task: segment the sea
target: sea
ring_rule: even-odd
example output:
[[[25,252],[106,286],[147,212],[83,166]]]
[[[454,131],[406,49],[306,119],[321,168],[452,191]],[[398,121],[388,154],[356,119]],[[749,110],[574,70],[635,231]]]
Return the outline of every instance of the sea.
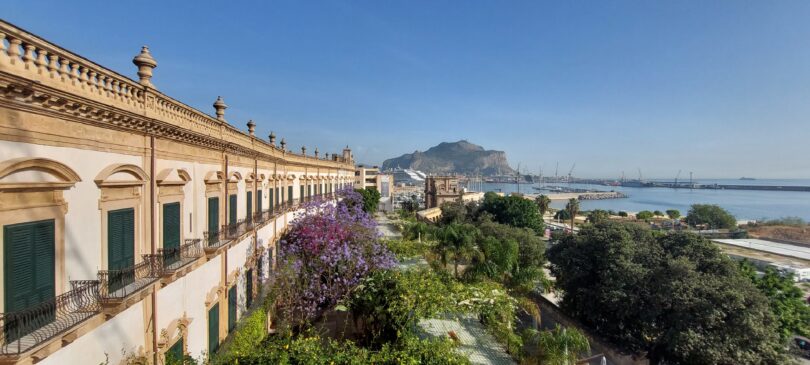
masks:
[[[602,191],[618,191],[626,194],[629,198],[598,200],[580,200],[580,210],[600,209],[631,212],[676,209],[685,215],[692,204],[717,204],[730,212],[739,220],[754,220],[773,219],[785,217],[799,217],[810,222],[810,192],[765,191],[654,188],[630,187],[618,187],[592,184],[566,183],[547,183],[542,186],[555,186]],[[705,179],[692,181],[698,184],[777,185],[810,186],[810,179],[765,179],[749,180],[727,179]],[[518,192],[518,184],[496,183],[483,183],[483,190],[507,193]],[[541,184],[520,184],[519,192],[531,194],[548,193],[550,191],[538,191],[533,187],[542,187]],[[563,208],[567,202],[554,200],[550,206],[558,209]]]

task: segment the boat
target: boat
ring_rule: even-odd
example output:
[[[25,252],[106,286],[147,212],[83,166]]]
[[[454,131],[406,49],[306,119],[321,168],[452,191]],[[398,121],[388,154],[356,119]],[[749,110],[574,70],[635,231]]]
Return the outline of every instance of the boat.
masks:
[[[755,178],[747,177],[742,177],[738,180],[749,181],[756,180]]]

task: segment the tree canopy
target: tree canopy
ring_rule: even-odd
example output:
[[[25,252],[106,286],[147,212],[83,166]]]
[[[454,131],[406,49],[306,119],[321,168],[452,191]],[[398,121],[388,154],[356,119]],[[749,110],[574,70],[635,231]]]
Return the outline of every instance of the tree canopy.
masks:
[[[494,221],[516,227],[527,228],[534,230],[538,234],[542,233],[544,226],[542,218],[535,203],[522,197],[514,196],[503,197],[491,192],[485,194],[484,199],[480,207],[481,211],[491,214]]]
[[[754,267],[746,261],[742,261],[739,268],[769,300],[771,309],[779,322],[780,334],[784,340],[789,340],[791,336],[798,334],[806,337],[810,336],[810,307],[805,303],[802,290],[795,286],[791,273],[783,275],[770,268],[765,271],[764,275],[758,276]]]
[[[784,348],[778,334],[778,323],[768,306],[768,300],[717,247],[701,237],[685,233],[662,235],[636,225],[607,222],[582,227],[579,235],[564,235],[559,243],[549,248],[547,253],[558,288],[562,289],[561,308],[607,338],[631,351],[646,353],[652,364],[779,364],[786,360],[781,353]]]
[[[376,188],[372,187],[370,187],[363,189],[354,189],[362,196],[363,206],[363,210],[368,213],[372,213],[376,212],[381,196],[380,192]]]
[[[587,217],[587,221],[593,224],[601,223],[606,221],[609,219],[610,215],[606,210],[599,209],[595,209],[589,213]]]
[[[644,210],[639,212],[636,215],[636,219],[643,220],[648,220],[654,217],[654,213],[648,210]]]
[[[686,217],[686,222],[690,225],[694,226],[706,224],[711,229],[728,229],[735,228],[737,224],[734,216],[724,209],[717,205],[705,204],[695,204],[691,206]]]
[[[667,216],[671,219],[676,219],[680,218],[681,214],[679,210],[673,209],[668,209],[670,210],[666,210],[666,212]]]

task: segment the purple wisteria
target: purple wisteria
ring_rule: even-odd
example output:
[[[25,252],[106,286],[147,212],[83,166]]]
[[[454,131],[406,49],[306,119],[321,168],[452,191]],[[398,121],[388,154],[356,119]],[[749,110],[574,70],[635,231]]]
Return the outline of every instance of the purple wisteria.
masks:
[[[375,222],[370,215],[362,210],[362,197],[351,189],[338,191],[340,199],[337,203],[326,201],[316,201],[305,204],[305,212],[296,218],[280,241],[278,269],[273,277],[277,308],[284,319],[295,325],[306,323],[334,305],[372,271],[396,266],[394,255],[380,242]]]

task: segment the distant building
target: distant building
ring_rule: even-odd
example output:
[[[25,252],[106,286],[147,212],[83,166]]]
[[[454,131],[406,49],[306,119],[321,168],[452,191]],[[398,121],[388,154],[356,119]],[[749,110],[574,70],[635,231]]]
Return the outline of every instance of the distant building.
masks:
[[[355,170],[355,176],[354,187],[357,189],[363,189],[372,187],[377,189],[381,195],[381,200],[388,199],[389,201],[392,196],[394,184],[394,176],[392,175],[380,173],[379,168],[375,166],[370,168],[360,165]]]
[[[464,192],[463,188],[459,184],[459,178],[455,176],[428,176],[425,181],[425,208],[427,209],[439,207],[444,203],[450,201],[458,201],[462,199]]]

